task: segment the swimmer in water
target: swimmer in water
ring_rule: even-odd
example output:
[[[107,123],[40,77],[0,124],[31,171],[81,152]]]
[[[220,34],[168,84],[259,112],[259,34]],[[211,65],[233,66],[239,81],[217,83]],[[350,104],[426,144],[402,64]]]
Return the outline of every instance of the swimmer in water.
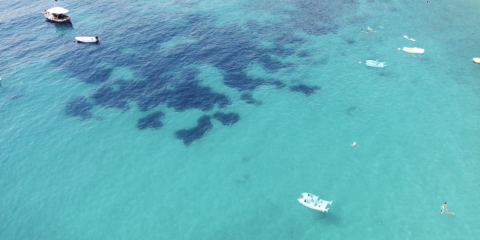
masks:
[[[350,146],[355,147],[356,147],[356,142],[355,142]]]
[[[378,27],[383,29],[385,27],[381,26],[378,26]]]
[[[368,26],[367,29],[368,30],[372,32],[373,32],[373,29]]]
[[[446,201],[444,204],[444,205],[441,206],[441,211],[442,215],[444,213],[454,215],[456,214],[452,212],[448,212],[447,205]]]

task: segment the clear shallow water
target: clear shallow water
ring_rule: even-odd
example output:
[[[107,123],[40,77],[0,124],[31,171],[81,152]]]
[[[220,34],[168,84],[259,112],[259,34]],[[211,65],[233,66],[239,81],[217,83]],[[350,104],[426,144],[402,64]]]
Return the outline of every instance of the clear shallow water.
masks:
[[[50,6],[50,1],[26,5],[13,1],[0,9],[2,37],[0,75],[3,79],[0,91],[0,139],[1,239],[304,239],[311,238],[338,239],[477,239],[480,219],[474,210],[479,198],[480,121],[478,66],[469,62],[479,47],[476,14],[480,6],[476,1],[457,3],[442,1],[413,3],[402,1],[323,1],[286,1],[224,2],[174,1],[159,3],[129,1],[58,3],[70,10],[73,26],[48,24],[39,11]],[[237,113],[241,119],[228,127],[211,117],[211,129],[188,145],[175,136],[178,130],[195,128],[198,118],[216,113]],[[334,202],[328,214],[318,213],[301,206],[296,200],[305,190]],[[161,129],[137,129],[139,119],[156,111],[164,112]],[[75,44],[72,40],[81,33],[101,36],[101,45]],[[386,69],[371,69],[357,62],[374,59],[388,62]],[[425,55],[412,55],[396,50],[405,46],[426,48]],[[310,95],[291,90],[301,85],[322,87]],[[439,209],[445,200],[456,216],[441,215]],[[359,27],[371,27],[376,31],[368,35],[360,33]],[[418,39],[415,43],[405,40],[403,34]],[[356,140],[357,148],[349,146]]]

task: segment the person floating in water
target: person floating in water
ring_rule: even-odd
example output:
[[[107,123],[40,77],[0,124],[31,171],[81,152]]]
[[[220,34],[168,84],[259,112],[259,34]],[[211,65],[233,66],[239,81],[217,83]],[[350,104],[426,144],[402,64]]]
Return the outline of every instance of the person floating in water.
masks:
[[[350,146],[355,147],[356,147],[356,142],[355,142]]]
[[[371,31],[372,33],[373,31],[373,29],[368,26],[367,25],[367,30]]]
[[[444,213],[454,215],[456,214],[452,212],[448,212],[447,205],[446,201],[444,204],[444,205],[441,206],[441,211],[442,215]]]

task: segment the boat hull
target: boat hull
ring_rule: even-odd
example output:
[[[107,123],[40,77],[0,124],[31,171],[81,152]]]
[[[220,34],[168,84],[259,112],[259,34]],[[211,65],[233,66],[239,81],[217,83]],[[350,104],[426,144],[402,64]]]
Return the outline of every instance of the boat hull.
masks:
[[[94,43],[98,42],[98,37],[75,37],[75,38],[77,42],[88,43]]]
[[[424,49],[418,48],[415,47],[415,48],[404,47],[403,50],[404,52],[413,53],[422,54],[424,53]]]
[[[480,64],[480,58],[473,58],[473,61],[478,64]]]
[[[316,210],[322,212],[328,212],[329,209],[325,207],[327,207],[330,203],[331,206],[332,202],[333,201],[326,201],[314,195],[307,193],[302,193],[302,197],[298,198],[298,202],[307,207],[311,209]]]
[[[71,20],[72,19],[68,16],[66,15],[62,15],[65,17],[60,18],[54,17],[56,16],[51,15],[46,11],[42,11],[43,15],[45,16],[47,20],[54,22],[61,23],[66,22],[70,22]]]

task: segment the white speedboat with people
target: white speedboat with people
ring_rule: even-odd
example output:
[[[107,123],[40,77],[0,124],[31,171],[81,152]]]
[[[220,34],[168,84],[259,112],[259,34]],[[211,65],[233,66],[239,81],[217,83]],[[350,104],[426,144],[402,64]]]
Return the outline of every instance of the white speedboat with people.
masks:
[[[329,208],[326,208],[328,204],[332,204],[333,201],[327,201],[319,198],[319,197],[309,193],[302,193],[302,197],[301,197],[297,200],[303,205],[309,208],[319,211],[324,212],[328,212]]]
[[[55,3],[54,2],[54,7],[47,10],[43,10],[42,12],[45,17],[49,20],[54,22],[58,22],[60,23],[64,22],[68,22],[72,19],[69,16],[65,15],[69,11],[66,9],[61,7],[57,7]]]
[[[424,53],[424,49],[413,47],[415,48],[405,47],[404,46],[403,51],[411,53],[423,54]]]
[[[98,36],[93,37],[81,36],[80,37],[76,37],[74,38],[78,41],[76,42],[91,43],[95,43],[99,41],[99,40]]]
[[[366,65],[372,67],[382,68],[386,66],[386,62],[379,62],[376,60],[366,60]]]
[[[405,38],[411,41],[417,41],[415,39],[411,38],[407,37],[409,36],[404,35],[404,39]]]

